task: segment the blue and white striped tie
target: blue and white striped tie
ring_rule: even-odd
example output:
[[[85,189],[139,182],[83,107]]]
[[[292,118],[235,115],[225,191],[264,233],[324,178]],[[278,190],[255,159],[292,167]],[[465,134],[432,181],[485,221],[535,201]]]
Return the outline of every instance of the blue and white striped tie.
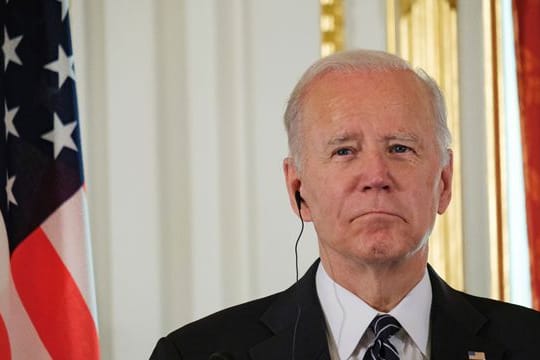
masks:
[[[400,324],[393,316],[386,314],[378,314],[372,321],[368,327],[375,333],[375,339],[372,345],[367,350],[363,360],[399,360],[399,355],[394,345],[389,342],[389,339],[402,328]]]

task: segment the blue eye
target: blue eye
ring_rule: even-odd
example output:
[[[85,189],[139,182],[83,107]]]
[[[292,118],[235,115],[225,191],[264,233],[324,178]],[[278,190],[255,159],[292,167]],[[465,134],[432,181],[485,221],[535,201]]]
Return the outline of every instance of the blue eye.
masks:
[[[407,146],[398,144],[394,145],[393,144],[390,148],[390,152],[393,153],[405,153],[411,151],[411,148]]]
[[[339,156],[344,156],[351,155],[352,153],[351,149],[345,148],[340,148],[334,153]]]

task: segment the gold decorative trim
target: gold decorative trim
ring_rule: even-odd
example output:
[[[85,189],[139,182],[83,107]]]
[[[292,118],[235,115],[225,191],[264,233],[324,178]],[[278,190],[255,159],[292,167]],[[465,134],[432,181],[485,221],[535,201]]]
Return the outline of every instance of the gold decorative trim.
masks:
[[[396,36],[397,32],[396,27],[397,20],[396,19],[400,16],[396,12],[395,0],[387,0],[386,12],[387,20],[387,50],[391,53],[397,54],[397,45]]]
[[[321,40],[321,56],[324,57],[333,53],[343,50],[344,46],[344,21],[343,0],[320,0],[320,18]]]
[[[457,5],[455,0],[387,0],[387,40],[388,50],[401,56],[414,66],[423,68],[437,81],[445,95],[448,111],[448,126],[453,136],[454,172],[452,201],[446,213],[438,219],[431,236],[429,261],[454,288],[464,289],[463,232],[462,216],[461,157],[459,114],[458,56],[457,31]]]
[[[506,209],[506,187],[505,164],[506,154],[504,125],[502,121],[504,114],[503,90],[501,28],[500,3],[495,0],[483,0],[483,7],[485,86],[485,108],[487,140],[489,214],[491,285],[491,296],[496,299],[509,300],[508,273],[508,259],[506,255],[508,227]]]

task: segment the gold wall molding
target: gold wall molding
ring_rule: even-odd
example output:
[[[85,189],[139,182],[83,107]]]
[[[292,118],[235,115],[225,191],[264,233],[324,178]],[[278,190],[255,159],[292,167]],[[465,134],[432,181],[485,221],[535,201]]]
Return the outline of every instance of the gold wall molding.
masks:
[[[421,67],[437,81],[445,96],[448,112],[448,126],[453,136],[454,172],[452,193],[452,201],[446,213],[438,218],[431,237],[429,261],[452,286],[458,289],[464,289],[463,233],[462,216],[461,157],[459,111],[458,58],[457,25],[457,4],[455,0],[387,0],[387,41],[388,51],[397,54],[410,62],[412,66]]]
[[[343,50],[344,46],[344,7],[343,0],[320,0],[320,18],[321,40],[321,57],[324,57],[333,53]]]
[[[505,251],[508,247],[508,228],[506,208],[506,178],[504,169],[506,168],[506,140],[503,121],[504,115],[502,60],[502,36],[500,8],[499,0],[483,0],[483,4],[484,60],[485,115],[486,119],[488,180],[490,251],[491,289],[491,297],[502,300],[509,300],[508,273],[508,258]]]

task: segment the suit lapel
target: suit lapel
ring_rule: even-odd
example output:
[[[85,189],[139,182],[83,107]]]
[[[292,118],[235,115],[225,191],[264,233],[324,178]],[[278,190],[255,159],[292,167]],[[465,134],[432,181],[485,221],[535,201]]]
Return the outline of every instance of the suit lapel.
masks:
[[[315,276],[319,261],[316,261],[298,282],[280,295],[277,299],[261,317],[261,321],[275,334],[263,342],[256,345],[250,351],[250,355],[253,360],[286,359],[291,359],[294,346],[294,358],[300,360],[305,359],[324,360],[329,359],[324,317],[315,288]]]
[[[325,360],[330,359],[326,335],[326,327],[324,317],[315,288],[315,274],[320,261],[316,261],[298,283],[280,294],[276,300],[267,310],[260,319],[271,331],[274,335],[250,349],[250,355],[253,360],[292,359],[293,345],[293,338],[295,338],[294,345],[295,359],[300,360],[304,359]],[[504,347],[481,336],[481,329],[489,323],[488,319],[467,301],[465,295],[450,288],[435,272],[432,268],[428,265],[433,294],[431,314],[431,360],[467,360],[469,351],[485,352],[487,360],[502,360],[504,355]],[[298,314],[299,318],[295,334],[295,325]]]
[[[432,286],[433,296],[431,315],[431,360],[451,360],[468,359],[468,351],[484,352],[487,360],[499,360],[503,358],[504,349],[500,344],[494,343],[484,338],[479,335],[480,330],[487,325],[489,320],[469,303],[463,294],[452,289],[438,276],[432,268],[428,266],[429,273]]]

